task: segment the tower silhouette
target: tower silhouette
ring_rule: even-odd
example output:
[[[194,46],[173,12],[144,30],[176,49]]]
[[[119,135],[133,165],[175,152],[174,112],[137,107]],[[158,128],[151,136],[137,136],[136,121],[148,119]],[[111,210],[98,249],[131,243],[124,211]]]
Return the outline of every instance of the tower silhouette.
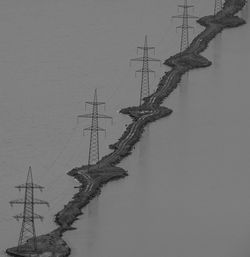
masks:
[[[39,215],[34,213],[34,204],[45,204],[49,206],[48,202],[34,198],[34,189],[39,189],[41,192],[43,189],[43,187],[39,185],[33,183],[32,169],[29,167],[26,183],[15,187],[21,191],[23,188],[25,191],[25,198],[16,200],[10,201],[11,207],[14,204],[24,204],[24,209],[22,213],[13,217],[17,220],[22,219],[22,225],[18,243],[17,252],[37,252],[37,244],[34,219],[38,219],[43,220],[43,217]],[[23,246],[27,241],[30,238],[28,246]]]
[[[150,95],[149,77],[149,73],[154,73],[156,72],[150,69],[149,68],[149,62],[153,61],[157,62],[161,62],[160,60],[153,58],[149,57],[149,50],[154,50],[155,52],[155,47],[148,47],[147,36],[145,36],[144,46],[142,47],[137,47],[137,54],[139,49],[143,51],[143,56],[138,58],[132,59],[129,61],[137,61],[142,62],[142,69],[137,70],[136,73],[141,73],[141,84],[140,97],[140,101],[139,103],[141,107],[141,105],[144,97],[146,97]]]
[[[182,25],[178,26],[176,30],[180,29],[182,30],[181,35],[181,39],[180,52],[183,52],[189,45],[189,29],[194,29],[194,27],[193,26],[189,26],[189,19],[197,19],[198,17],[191,15],[188,12],[189,8],[195,7],[192,5],[188,5],[187,0],[184,0],[184,4],[182,5],[178,5],[178,7],[183,8],[183,13],[180,15],[172,16],[172,18],[177,18],[182,19]]]
[[[222,10],[223,4],[222,0],[215,0],[214,12],[214,16],[215,15],[220,11]]]
[[[95,89],[94,96],[94,98],[92,102],[88,101],[84,104],[87,105],[87,104],[92,106],[92,112],[91,114],[79,115],[76,117],[81,118],[90,118],[92,119],[91,126],[84,129],[83,128],[83,133],[84,135],[84,131],[90,131],[90,142],[89,149],[88,166],[88,170],[92,164],[93,165],[94,165],[98,163],[99,159],[99,131],[104,131],[106,134],[106,130],[98,126],[98,121],[100,118],[107,119],[111,119],[112,121],[112,117],[103,114],[99,114],[98,109],[99,105],[105,105],[105,102],[98,102],[97,93],[97,89]]]

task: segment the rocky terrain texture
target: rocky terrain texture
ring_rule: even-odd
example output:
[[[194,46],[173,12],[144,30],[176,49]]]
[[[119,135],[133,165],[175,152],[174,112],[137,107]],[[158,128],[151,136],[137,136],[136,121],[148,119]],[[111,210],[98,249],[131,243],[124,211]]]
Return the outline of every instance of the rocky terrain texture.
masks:
[[[30,240],[22,247],[22,251],[18,251],[16,247],[10,248],[5,251],[8,255],[26,257],[30,256],[49,257],[65,257],[70,255],[70,248],[63,239],[63,233],[69,230],[77,229],[71,226],[79,215],[83,214],[81,210],[96,196],[101,193],[101,187],[110,181],[123,178],[127,175],[127,171],[115,166],[124,158],[130,154],[134,146],[140,139],[146,125],[151,122],[167,116],[171,114],[173,110],[160,106],[163,101],[178,85],[183,74],[192,69],[207,67],[213,64],[208,60],[199,54],[207,48],[209,42],[219,33],[226,28],[231,28],[243,25],[246,21],[234,15],[244,7],[246,0],[226,0],[222,11],[214,15],[204,17],[196,21],[206,29],[195,37],[191,44],[186,50],[167,59],[164,64],[171,67],[170,71],[165,73],[158,85],[157,89],[153,94],[146,98],[141,106],[124,108],[119,112],[128,115],[132,118],[132,123],[128,126],[119,140],[114,144],[110,145],[111,153],[105,156],[95,165],[90,167],[84,166],[71,170],[68,174],[78,180],[81,184],[79,192],[74,195],[71,201],[66,204],[63,209],[55,215],[55,221],[58,226],[58,228],[48,234],[37,237],[37,252],[33,253],[29,250],[31,245]]]

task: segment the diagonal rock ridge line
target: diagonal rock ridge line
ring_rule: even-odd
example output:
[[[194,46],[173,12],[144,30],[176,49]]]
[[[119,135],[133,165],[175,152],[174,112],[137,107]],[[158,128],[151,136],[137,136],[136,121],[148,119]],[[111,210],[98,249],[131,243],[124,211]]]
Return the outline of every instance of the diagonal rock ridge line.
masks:
[[[55,215],[55,222],[59,227],[47,234],[37,237],[37,244],[38,248],[36,253],[29,252],[31,240],[22,246],[24,252],[18,252],[17,247],[13,247],[6,250],[9,255],[24,257],[32,256],[47,257],[65,257],[70,255],[71,249],[63,239],[63,235],[66,231],[75,229],[72,225],[78,218],[78,216],[83,214],[82,209],[96,196],[101,193],[101,187],[110,181],[123,178],[128,175],[126,170],[116,166],[119,163],[127,156],[132,153],[133,147],[140,139],[146,125],[159,119],[169,116],[173,111],[168,108],[161,106],[162,102],[174,91],[180,81],[183,74],[191,70],[210,66],[212,63],[200,54],[208,47],[208,44],[214,37],[225,29],[236,27],[246,24],[244,20],[235,15],[245,6],[247,0],[226,0],[222,10],[215,15],[206,16],[201,18],[197,21],[200,25],[204,26],[205,30],[198,34],[193,40],[188,48],[184,51],[169,58],[163,63],[171,68],[161,79],[155,92],[146,98],[141,106],[128,107],[120,110],[120,113],[128,115],[132,118],[132,122],[126,129],[116,143],[109,146],[112,152],[104,157],[95,165],[88,167],[84,165],[80,167],[75,168],[68,172],[68,174],[78,180],[81,185],[78,192],[73,196],[72,200],[67,203],[62,210]]]

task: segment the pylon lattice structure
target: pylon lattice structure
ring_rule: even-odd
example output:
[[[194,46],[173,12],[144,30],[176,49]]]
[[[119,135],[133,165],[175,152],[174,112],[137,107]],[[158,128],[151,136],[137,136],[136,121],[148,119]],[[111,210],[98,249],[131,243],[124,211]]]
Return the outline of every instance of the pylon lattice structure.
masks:
[[[38,189],[42,191],[44,187],[33,183],[32,169],[29,167],[26,183],[15,187],[21,191],[23,188],[25,191],[25,195],[24,199],[21,199],[10,201],[11,207],[15,204],[24,204],[24,212],[13,217],[17,220],[22,219],[22,225],[18,243],[17,252],[31,252],[35,253],[37,250],[37,244],[35,228],[35,224],[34,220],[37,219],[43,220],[43,217],[39,215],[34,213],[34,204],[44,204],[49,206],[48,202],[34,198],[34,189]],[[23,246],[27,241],[30,238],[28,246]]]
[[[97,93],[97,89],[95,89],[94,96],[94,98],[92,102],[88,101],[84,104],[87,105],[91,105],[92,107],[92,112],[91,114],[79,115],[76,117],[81,118],[90,118],[92,119],[91,126],[84,129],[83,130],[83,134],[85,130],[86,131],[90,131],[90,140],[89,151],[88,164],[88,168],[92,165],[98,164],[99,160],[99,131],[104,131],[106,134],[106,130],[98,126],[98,121],[100,118],[104,119],[108,119],[112,120],[112,117],[103,114],[99,114],[99,112],[98,107],[101,105],[105,105],[105,102],[98,102]]]
[[[189,44],[189,30],[194,28],[193,26],[189,26],[189,19],[196,19],[199,17],[191,15],[190,15],[188,11],[189,11],[189,8],[193,8],[195,6],[191,5],[188,5],[187,0],[184,0],[184,4],[182,5],[178,5],[179,8],[183,8],[183,13],[180,15],[172,16],[172,18],[175,18],[182,19],[182,25],[178,26],[176,30],[180,29],[182,30],[181,35],[181,39],[180,52],[182,52],[188,48]]]
[[[155,47],[149,47],[148,44],[147,40],[147,36],[145,36],[144,46],[142,47],[138,47],[137,50],[137,54],[139,49],[143,51],[143,56],[138,58],[131,59],[130,61],[137,61],[142,62],[142,69],[137,70],[136,73],[141,73],[141,81],[140,100],[140,107],[144,98],[150,95],[149,75],[150,73],[154,73],[155,75],[155,71],[149,69],[149,62],[153,62],[151,61],[157,62],[161,62],[160,60],[153,58],[149,57],[149,52],[150,50],[154,50],[155,52]]]
[[[223,5],[223,1],[221,0],[215,0],[214,13],[215,16],[220,10],[221,12]]]

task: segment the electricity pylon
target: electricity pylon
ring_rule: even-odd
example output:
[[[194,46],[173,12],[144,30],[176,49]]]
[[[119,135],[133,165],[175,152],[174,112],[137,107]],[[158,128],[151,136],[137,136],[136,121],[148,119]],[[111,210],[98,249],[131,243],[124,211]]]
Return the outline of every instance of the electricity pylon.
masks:
[[[142,62],[142,69],[137,70],[136,73],[140,72],[142,74],[141,81],[140,100],[139,105],[140,103],[140,107],[144,98],[150,95],[149,77],[149,73],[154,73],[155,75],[155,71],[149,69],[149,62],[153,61],[157,62],[161,62],[160,60],[153,58],[149,57],[149,50],[154,50],[155,52],[155,47],[148,47],[147,36],[145,36],[144,46],[142,47],[137,47],[137,54],[139,49],[143,51],[143,56],[138,58],[132,59],[129,61],[138,61]]]
[[[23,220],[20,234],[18,243],[17,252],[31,252],[36,253],[37,249],[37,244],[34,219],[38,219],[43,220],[43,217],[39,215],[34,213],[34,204],[45,204],[49,206],[48,202],[34,198],[34,189],[38,189],[42,191],[44,187],[33,183],[32,170],[30,166],[29,168],[26,183],[15,187],[21,191],[23,188],[25,191],[25,198],[16,200],[10,201],[11,207],[15,204],[24,204],[24,212],[13,217],[18,221],[21,219]],[[30,240],[28,246],[24,247],[22,246],[26,243],[29,238]]]
[[[220,10],[221,12],[223,5],[223,1],[221,0],[215,0],[214,13],[215,16]]]
[[[179,26],[175,29],[181,29],[182,31],[181,35],[181,39],[180,52],[182,52],[188,48],[189,44],[189,29],[194,29],[194,27],[193,26],[189,26],[189,19],[197,19],[198,17],[191,15],[188,12],[189,8],[195,7],[193,5],[189,5],[187,4],[187,0],[184,0],[184,4],[182,5],[178,5],[178,7],[183,8],[183,13],[180,15],[172,16],[172,18],[177,18],[182,19],[182,25]]]
[[[92,164],[93,165],[94,165],[98,163],[99,159],[99,131],[104,131],[106,134],[106,130],[98,126],[98,121],[100,118],[107,119],[111,119],[112,121],[112,117],[103,114],[99,114],[98,109],[99,105],[105,105],[105,102],[98,102],[97,95],[97,89],[95,89],[94,96],[93,102],[87,101],[84,106],[88,105],[86,104],[94,106],[92,108],[92,112],[91,114],[79,115],[77,116],[78,120],[80,118],[90,118],[92,119],[91,126],[84,129],[83,130],[83,134],[85,130],[86,131],[90,131],[90,142],[89,149],[88,166],[88,170]]]

